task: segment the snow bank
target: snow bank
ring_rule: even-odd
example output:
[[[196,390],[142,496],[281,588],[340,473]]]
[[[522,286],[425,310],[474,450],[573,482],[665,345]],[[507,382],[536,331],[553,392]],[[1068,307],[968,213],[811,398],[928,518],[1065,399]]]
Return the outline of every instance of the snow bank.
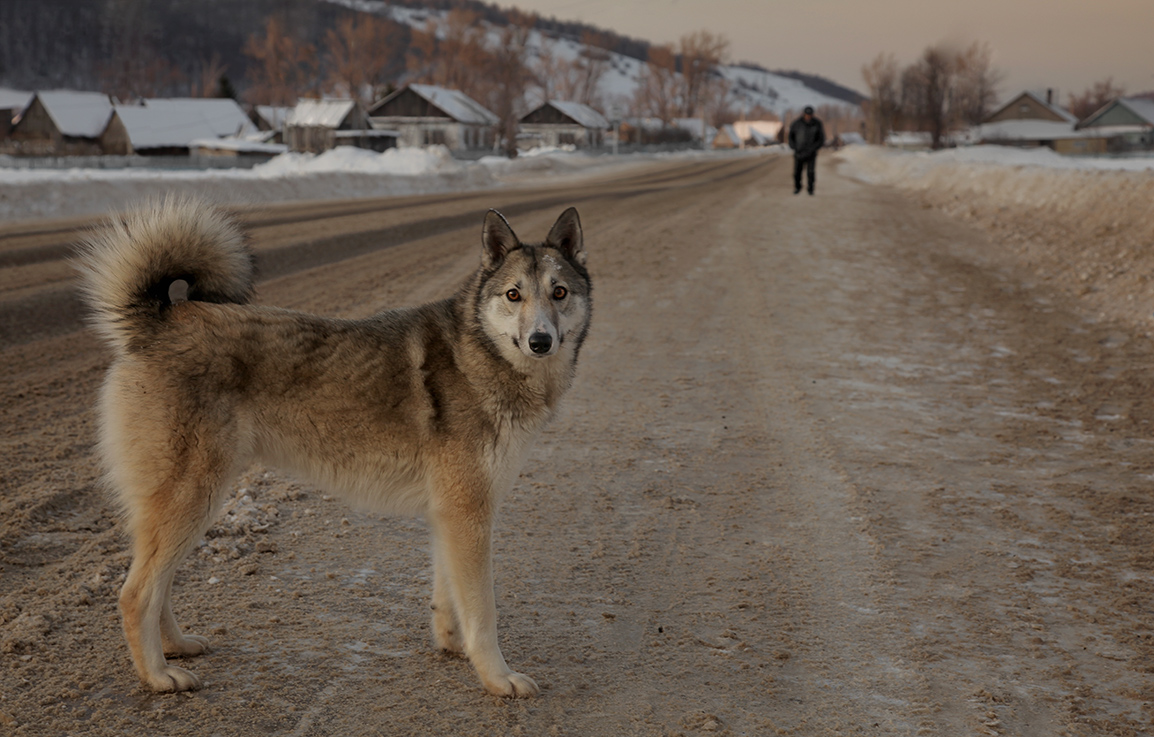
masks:
[[[1050,283],[1088,301],[1103,312],[1147,325],[1154,310],[1154,282],[1148,278],[1154,267],[1154,158],[1127,159],[1063,157],[1049,150],[981,146],[930,153],[901,152],[869,146],[853,146],[838,154],[840,173],[871,183],[892,185],[910,192],[927,204],[974,223],[994,234],[996,242],[1014,252],[1019,262]]]
[[[514,160],[491,156],[474,163],[455,160],[444,147],[391,149],[381,154],[351,147],[339,147],[319,155],[287,153],[250,169],[180,170],[142,169],[30,169],[0,168],[0,222],[97,215],[121,209],[132,203],[159,193],[196,194],[218,203],[241,206],[280,201],[377,197],[492,188],[529,179],[600,172],[619,167],[631,167],[657,158],[652,155],[611,156],[569,152],[559,149],[537,151]],[[677,155],[698,156],[703,152],[686,152]]]

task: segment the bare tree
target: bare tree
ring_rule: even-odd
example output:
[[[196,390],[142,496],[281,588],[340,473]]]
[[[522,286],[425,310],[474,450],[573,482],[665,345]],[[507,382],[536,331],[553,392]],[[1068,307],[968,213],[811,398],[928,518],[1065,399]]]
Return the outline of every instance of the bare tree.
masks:
[[[286,33],[284,22],[274,16],[267,19],[264,35],[254,34],[249,37],[243,52],[257,63],[250,67],[251,85],[249,94],[253,102],[285,106],[294,104],[300,96],[315,92],[316,86],[316,48]]]
[[[676,117],[682,106],[680,80],[676,70],[676,55],[670,46],[651,46],[648,51],[648,63],[642,72],[635,99],[635,110],[639,115],[657,117],[667,125]]]
[[[1080,120],[1084,119],[1112,100],[1125,95],[1123,86],[1114,86],[1112,76],[1097,82],[1080,94],[1069,94],[1069,111]]]
[[[976,42],[958,55],[956,65],[956,108],[961,121],[970,125],[980,125],[993,109],[998,97],[997,88],[1005,77],[1002,71],[992,67],[992,51],[987,43]]]
[[[483,72],[473,93],[465,92],[484,102],[499,117],[498,138],[504,142],[505,152],[511,157],[516,156],[516,134],[519,118],[526,111],[522,110],[525,91],[532,80],[527,64],[528,54],[527,43],[531,29],[527,24],[516,23],[503,27],[497,47],[486,53]]]
[[[699,113],[704,114],[704,103],[713,93],[706,88],[716,80],[715,68],[724,61],[728,54],[729,42],[725,37],[702,30],[681,37],[679,45],[679,50],[683,83],[683,113],[687,118]]]
[[[952,127],[956,113],[954,94],[954,88],[957,71],[957,55],[943,46],[932,46],[926,48],[919,60],[905,70],[902,75],[902,107],[907,115],[918,122],[920,129],[930,132],[932,148],[939,149]]]
[[[191,85],[191,93],[193,97],[208,98],[217,97],[221,87],[221,80],[224,75],[226,68],[219,54],[214,52],[210,59],[202,61],[198,72]]]
[[[898,64],[894,55],[881,53],[870,63],[862,67],[862,76],[870,95],[863,105],[866,114],[868,139],[871,143],[882,144],[894,127],[900,104],[900,92]]]
[[[328,72],[327,87],[331,91],[357,99],[367,105],[379,97],[389,82],[395,46],[398,42],[399,31],[394,24],[368,15],[358,14],[341,20],[325,34],[325,46]]]

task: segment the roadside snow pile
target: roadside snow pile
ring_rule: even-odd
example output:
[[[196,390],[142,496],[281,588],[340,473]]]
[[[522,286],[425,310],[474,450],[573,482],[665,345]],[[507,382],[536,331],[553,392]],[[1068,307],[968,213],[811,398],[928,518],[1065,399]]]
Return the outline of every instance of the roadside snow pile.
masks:
[[[990,146],[954,149],[931,153],[900,152],[872,146],[852,146],[838,154],[839,172],[869,183],[891,185],[911,192],[928,205],[981,226],[1014,250],[1020,262],[1054,285],[1089,301],[1105,312],[1149,326],[1154,304],[1154,246],[1154,158],[1127,159],[1064,157],[1046,149],[1024,149]]]
[[[0,221],[18,221],[103,214],[125,208],[132,203],[160,193],[195,194],[218,204],[240,206],[299,200],[338,199],[421,194],[489,188],[535,176],[602,171],[611,167],[634,166],[652,158],[644,156],[599,156],[553,150],[513,160],[492,156],[475,163],[455,160],[443,146],[422,149],[393,149],[380,153],[342,146],[319,155],[288,153],[250,169],[180,170],[144,169],[0,169]]]

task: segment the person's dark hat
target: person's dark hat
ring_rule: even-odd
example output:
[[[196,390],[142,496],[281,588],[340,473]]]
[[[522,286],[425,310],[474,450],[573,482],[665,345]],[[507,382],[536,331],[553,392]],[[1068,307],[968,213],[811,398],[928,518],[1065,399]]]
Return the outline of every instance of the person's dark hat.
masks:
[[[803,111],[803,114],[813,114],[815,109],[811,106],[806,106]]]

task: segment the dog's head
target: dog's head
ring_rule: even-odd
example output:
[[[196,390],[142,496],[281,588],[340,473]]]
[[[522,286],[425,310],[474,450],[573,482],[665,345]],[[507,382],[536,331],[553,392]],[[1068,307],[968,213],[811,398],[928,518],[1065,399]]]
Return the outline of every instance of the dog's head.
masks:
[[[485,218],[482,236],[482,279],[479,300],[479,317],[486,333],[505,357],[516,364],[526,360],[548,359],[570,349],[575,352],[584,338],[591,306],[591,288],[585,265],[585,252],[580,221],[576,208],[569,208],[557,219],[543,244],[522,244],[506,221],[496,210],[490,210]]]

